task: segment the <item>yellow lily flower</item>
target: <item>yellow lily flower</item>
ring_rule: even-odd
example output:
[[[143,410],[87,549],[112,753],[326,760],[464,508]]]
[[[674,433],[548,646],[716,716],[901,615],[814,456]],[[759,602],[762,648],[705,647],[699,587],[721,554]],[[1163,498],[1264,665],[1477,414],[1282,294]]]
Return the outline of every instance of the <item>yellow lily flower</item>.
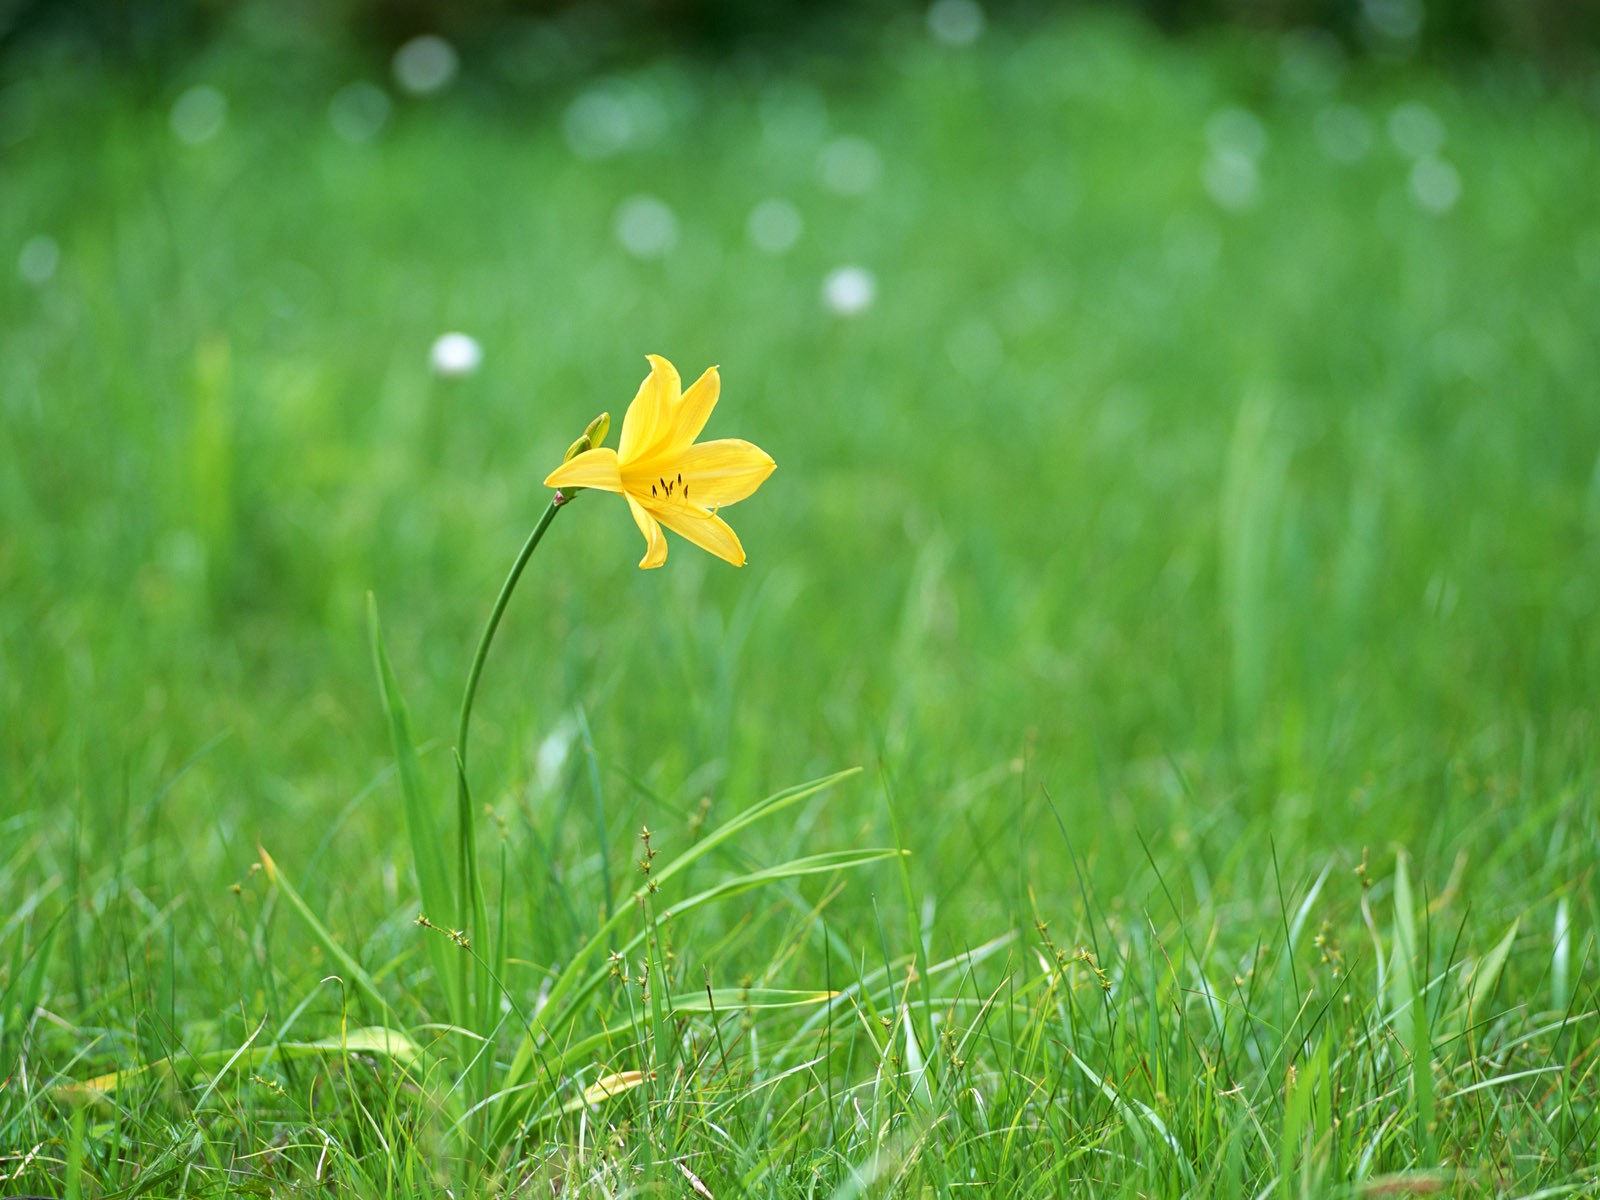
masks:
[[[667,546],[661,525],[736,566],[744,565],[747,557],[734,531],[717,514],[719,509],[750,496],[776,467],[773,459],[755,445],[737,438],[695,443],[721,394],[717,367],[710,368],[685,392],[677,370],[664,357],[649,355],[651,370],[625,414],[617,451],[600,446],[575,455],[546,477],[545,486],[557,488],[589,488],[621,494],[648,545],[640,568],[660,567],[667,558]]]

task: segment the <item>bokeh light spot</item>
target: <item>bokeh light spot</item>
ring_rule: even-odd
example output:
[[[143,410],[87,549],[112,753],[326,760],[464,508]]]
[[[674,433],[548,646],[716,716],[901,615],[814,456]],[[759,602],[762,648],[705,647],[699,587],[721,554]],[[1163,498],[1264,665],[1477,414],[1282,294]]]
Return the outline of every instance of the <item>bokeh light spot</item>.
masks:
[[[594,85],[578,95],[569,105],[563,117],[563,134],[573,153],[586,160],[600,160],[656,141],[666,133],[669,123],[667,108],[653,89],[622,81],[608,80]]]
[[[947,45],[958,46],[970,45],[982,35],[985,25],[984,11],[975,0],[936,0],[927,11],[927,24],[930,34],[937,40]]]
[[[55,275],[60,262],[60,249],[55,239],[47,235],[38,235],[31,238],[22,246],[18,261],[18,273],[22,280],[35,286],[41,286],[49,282]]]
[[[1212,149],[1218,152],[1234,151],[1253,159],[1260,158],[1267,146],[1267,134],[1259,118],[1249,110],[1237,107],[1230,107],[1219,110],[1206,123],[1206,138]]]
[[[190,88],[181,94],[174,103],[169,116],[169,123],[174,134],[186,144],[197,145],[210,140],[219,134],[227,121],[227,99],[221,92],[211,85],[201,84]]]
[[[432,94],[445,89],[454,81],[459,69],[459,57],[454,47],[446,40],[436,35],[426,34],[411,39],[400,46],[394,55],[392,67],[396,82],[402,90],[414,95]]]
[[[1430,107],[1418,102],[1410,102],[1396,107],[1390,115],[1387,124],[1389,136],[1395,147],[1408,157],[1417,158],[1438,154],[1446,141],[1446,131],[1443,123]]]
[[[1422,0],[1361,0],[1361,17],[1368,30],[1379,38],[1392,42],[1410,42],[1418,37],[1423,26],[1424,14]]]
[[[758,114],[764,140],[775,149],[786,152],[809,151],[826,137],[829,121],[825,99],[817,89],[807,84],[790,81],[769,84],[763,91],[758,102]]]
[[[882,170],[882,163],[879,151],[869,142],[859,137],[847,136],[835,139],[825,146],[819,158],[819,168],[823,183],[831,191],[840,195],[859,195],[871,191],[878,183]]]
[[[1409,190],[1414,201],[1423,210],[1438,215],[1446,214],[1456,205],[1461,193],[1461,180],[1458,170],[1448,162],[1433,155],[1418,159],[1413,165],[1409,175]]]
[[[438,376],[450,378],[467,376],[476,371],[482,363],[483,353],[480,343],[468,334],[457,332],[448,332],[436,339],[431,348],[430,361],[433,370]]]
[[[661,258],[669,253],[677,241],[678,223],[673,210],[663,201],[653,196],[639,195],[626,199],[618,208],[614,218],[613,232],[619,244],[631,255],[645,259]]]
[[[336,92],[329,104],[329,118],[331,126],[340,138],[352,144],[362,144],[372,141],[381,131],[389,119],[393,105],[384,89],[368,82],[357,81],[346,85]]]
[[[1253,207],[1258,200],[1260,184],[1259,174],[1254,158],[1236,149],[1217,150],[1209,155],[1202,168],[1202,182],[1207,192],[1220,207],[1230,211],[1242,211]]]
[[[791,203],[781,198],[771,198],[758,203],[752,210],[747,221],[746,232],[750,243],[764,253],[775,255],[785,253],[797,243],[803,231],[803,219],[798,209]]]
[[[633,138],[633,124],[627,103],[605,88],[595,88],[581,94],[568,106],[563,121],[563,132],[569,146],[578,157],[594,160],[609,157],[625,149]]]
[[[854,316],[865,312],[875,302],[877,291],[877,282],[872,272],[860,266],[844,266],[831,271],[824,280],[823,299],[826,306],[835,314],[841,316]]]
[[[1325,96],[1335,92],[1345,68],[1345,56],[1343,48],[1337,38],[1323,30],[1308,28],[1291,32],[1284,37],[1277,81],[1281,90],[1293,95]]]

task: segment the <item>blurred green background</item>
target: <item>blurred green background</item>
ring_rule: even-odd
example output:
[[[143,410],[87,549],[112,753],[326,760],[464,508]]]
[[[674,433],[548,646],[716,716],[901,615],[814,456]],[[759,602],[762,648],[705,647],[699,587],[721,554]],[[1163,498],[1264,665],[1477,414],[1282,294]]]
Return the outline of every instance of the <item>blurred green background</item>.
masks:
[[[902,0],[478,0],[466,5],[437,0],[119,0],[10,0],[0,11],[0,37],[81,38],[118,52],[139,51],[170,55],[174,44],[202,40],[239,26],[302,44],[339,39],[377,49],[420,34],[441,34],[479,48],[495,47],[536,29],[570,42],[567,53],[581,62],[639,54],[661,44],[760,53],[874,37],[874,24],[912,22],[925,7]],[[1570,65],[1592,64],[1600,38],[1600,5],[1593,0],[1090,0],[993,0],[979,10],[1004,21],[1040,21],[1086,11],[1129,11],[1171,30],[1193,30],[1226,23],[1262,30],[1319,28],[1366,52],[1392,59],[1410,57],[1419,50],[1445,54],[1470,51],[1528,54]],[[979,6],[964,1],[942,6],[948,21]]]
[[[1195,822],[1230,840],[1266,806],[1277,838],[1346,848],[1433,836],[1454,774],[1548,786],[1588,762],[1595,641],[1600,245],[1591,87],[1500,58],[1443,71],[1349,55],[1323,32],[1216,29],[1181,42],[1115,14],[1013,26],[948,3],[917,22],[857,31],[886,39],[870,58],[817,57],[777,74],[741,59],[666,58],[525,94],[439,40],[390,68],[230,35],[153,77],[64,40],[12,60],[6,89],[2,397],[3,743],[13,821],[77,824],[104,851],[150,820],[185,847],[179,870],[242,872],[256,838],[309,854],[337,814],[352,863],[392,850],[386,805],[345,808],[386,759],[362,626],[366,590],[377,593],[422,730],[444,736],[475,631],[510,556],[545,500],[539,481],[596,410],[622,411],[653,351],[692,374],[720,362],[726,398],[710,432],[757,440],[781,466],[735,517],[753,564],[738,573],[677,546],[665,574],[641,574],[626,512],[596,495],[562,518],[518,599],[488,676],[479,751],[508,803],[549,773],[581,707],[610,764],[680,796],[758,791],[839,765],[880,763],[924,797],[918,862],[967,903],[1004,903],[962,859],[1008,832],[1031,802],[1007,773],[1017,760],[1098,823],[1161,830]],[[482,366],[458,379],[430,370],[430,346],[449,330],[477,339]],[[1203,804],[1178,787],[1176,764],[1214,780]],[[832,816],[847,832],[882,820],[866,803]],[[158,804],[162,782],[205,745],[204,759]],[[1460,798],[1492,824],[1492,792]],[[637,816],[619,795],[615,829]]]
[[[777,18],[729,5],[438,8],[341,4],[315,29],[271,6],[15,6],[0,98],[0,911],[70,908],[77,958],[55,1004],[111,1028],[153,988],[179,1016],[237,1024],[240,993],[311,984],[319,970],[293,940],[264,968],[225,885],[246,878],[259,838],[345,938],[379,960],[413,945],[411,892],[363,622],[374,591],[443,806],[450,722],[476,632],[511,557],[548,498],[539,482],[595,412],[621,413],[655,351],[691,376],[720,363],[724,397],[708,433],[755,440],[779,462],[771,482],[730,514],[752,560],[738,572],[675,540],[665,571],[638,572],[639,534],[613,497],[585,494],[556,523],[511,608],[478,702],[477,790],[509,830],[518,953],[548,962],[573,934],[547,917],[547,852],[574,894],[598,906],[602,874],[625,872],[638,824],[680,828],[706,797],[718,813],[804,777],[859,763],[869,776],[774,837],[817,848],[890,838],[889,791],[909,816],[901,833],[949,953],[1042,909],[1084,915],[1053,805],[1109,911],[1137,912],[1163,863],[1175,901],[1217,904],[1223,940],[1247,945],[1277,914],[1278,889],[1338,863],[1329,919],[1355,919],[1354,864],[1408,846],[1431,889],[1465,888],[1484,943],[1524,912],[1546,933],[1560,897],[1587,963],[1597,919],[1594,691],[1600,575],[1600,164],[1590,8],[1562,5],[1294,4],[985,9],[948,1]],[[137,978],[100,973],[92,946],[134,943],[153,912],[168,930]],[[429,358],[444,333],[474,338],[482,363],[453,375]],[[876,886],[846,892],[841,920],[873,920]],[[591,816],[585,738],[602,766],[603,819]]]

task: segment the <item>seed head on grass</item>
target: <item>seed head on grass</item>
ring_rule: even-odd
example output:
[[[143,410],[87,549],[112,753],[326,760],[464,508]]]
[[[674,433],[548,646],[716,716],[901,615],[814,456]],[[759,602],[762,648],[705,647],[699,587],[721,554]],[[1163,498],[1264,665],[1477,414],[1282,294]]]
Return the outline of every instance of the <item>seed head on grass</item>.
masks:
[[[418,913],[415,923],[419,926],[443,934],[460,947],[464,949],[470,949],[470,939],[465,932],[440,926],[431,921],[423,914]]]

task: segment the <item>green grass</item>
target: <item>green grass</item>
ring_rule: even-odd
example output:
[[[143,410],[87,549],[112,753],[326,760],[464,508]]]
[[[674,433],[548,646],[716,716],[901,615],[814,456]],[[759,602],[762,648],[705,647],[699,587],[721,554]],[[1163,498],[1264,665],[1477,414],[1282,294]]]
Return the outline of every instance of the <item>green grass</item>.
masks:
[[[352,147],[329,128],[328,99],[357,72],[283,51],[219,49],[164,85],[41,53],[5,93],[0,262],[43,233],[61,248],[48,282],[0,277],[0,1190],[86,1195],[690,1194],[689,1172],[714,1196],[1588,1194],[1600,1187],[1597,730],[1600,454],[1600,236],[1592,110],[1510,65],[1331,67],[1300,44],[1228,37],[1169,44],[1139,29],[1084,21],[992,33],[967,51],[896,37],[870,57],[791,68],[667,61],[605,83],[652,136],[603,160],[575,156],[562,133],[577,78],[521,92],[476,63],[454,92],[398,106],[376,141]],[[452,722],[476,634],[565,446],[601,408],[620,418],[651,350],[725,380],[711,435],[750,437],[780,463],[769,484],[730,515],[752,558],[737,572],[677,541],[663,572],[636,571],[641,539],[613,497],[582,495],[553,527],[510,606],[478,698],[472,771],[488,902],[508,1005],[476,1064],[435,969],[461,951],[425,928],[365,608],[374,592],[450,870],[454,868]],[[511,1064],[543,991],[566,965],[639,936],[625,964],[572,1002],[508,1134],[461,1116]],[[1446,213],[1388,131],[1420,102],[1438,117],[1461,193]],[[679,227],[665,259],[630,258],[612,232],[618,204],[639,193],[666,201]],[[882,171],[862,195],[827,190],[817,155],[839,135],[870,141]],[[201,146],[172,137],[169,106],[201,80],[228,95],[228,124]],[[774,195],[804,214],[804,236],[783,256],[750,248],[746,215]],[[487,357],[470,379],[431,379],[427,346],[448,328],[477,335]],[[826,311],[821,280],[844,263],[875,273],[877,303],[852,319]],[[762,797],[853,765],[864,771],[712,844]],[[1364,116],[1372,145],[1352,164],[1323,150],[1332,105]],[[636,910],[641,825],[677,873]],[[666,919],[665,908],[764,869],[770,882]],[[620,1071],[653,1072],[624,1094],[585,1105],[582,1089]],[[134,1070],[107,1099],[85,1099],[84,1080]],[[1205,186],[1250,188],[1254,203],[1225,210]]]

